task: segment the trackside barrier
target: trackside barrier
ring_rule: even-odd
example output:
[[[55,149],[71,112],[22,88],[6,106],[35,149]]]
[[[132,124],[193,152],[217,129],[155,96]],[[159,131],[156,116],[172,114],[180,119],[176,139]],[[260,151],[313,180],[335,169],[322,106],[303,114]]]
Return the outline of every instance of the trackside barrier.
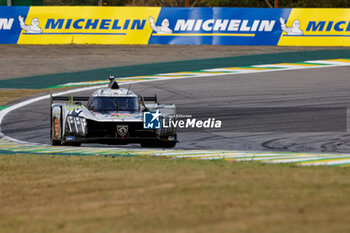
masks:
[[[350,9],[293,9],[289,8],[279,9],[249,8],[176,8],[144,7],[12,7],[0,6],[0,44],[135,44],[187,44],[198,45],[202,44],[219,45],[261,45],[284,46],[350,46]]]

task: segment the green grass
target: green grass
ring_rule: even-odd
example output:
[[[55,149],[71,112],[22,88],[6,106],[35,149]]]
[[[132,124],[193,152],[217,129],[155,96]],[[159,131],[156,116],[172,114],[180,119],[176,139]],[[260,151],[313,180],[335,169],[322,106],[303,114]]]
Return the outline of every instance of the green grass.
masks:
[[[9,106],[0,106],[0,111],[8,107]]]
[[[85,232],[255,232],[347,232],[350,228],[350,177],[349,168],[316,167],[297,167],[289,165],[269,165],[257,163],[232,163],[221,161],[207,161],[179,160],[143,157],[124,158],[126,157],[70,156],[7,155],[0,155],[0,232]]]

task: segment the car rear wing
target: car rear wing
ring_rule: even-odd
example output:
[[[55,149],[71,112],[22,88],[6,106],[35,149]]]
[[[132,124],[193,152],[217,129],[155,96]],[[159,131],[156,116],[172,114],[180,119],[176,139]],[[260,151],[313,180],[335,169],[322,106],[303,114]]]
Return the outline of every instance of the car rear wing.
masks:
[[[157,96],[156,95],[152,97],[149,97],[139,96],[139,100],[141,105],[146,109],[148,109],[148,107],[147,107],[145,102],[155,102],[155,104],[158,104],[157,100]]]
[[[74,103],[74,101],[88,101],[90,97],[73,96],[69,95],[71,96],[54,96],[50,95],[50,103],[52,104],[53,101],[69,101],[69,103]]]
[[[157,103],[157,96],[155,95],[156,96],[149,97],[139,96],[140,100],[140,101],[144,102],[148,101],[146,102],[153,102]]]

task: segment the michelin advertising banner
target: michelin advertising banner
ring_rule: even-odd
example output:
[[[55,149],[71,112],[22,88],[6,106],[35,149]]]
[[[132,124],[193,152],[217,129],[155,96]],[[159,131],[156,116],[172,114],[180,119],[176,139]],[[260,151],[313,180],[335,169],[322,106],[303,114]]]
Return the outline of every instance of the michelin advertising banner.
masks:
[[[350,9],[294,9],[234,8],[171,8],[149,7],[12,7],[0,6],[0,44],[149,44],[186,44],[199,45],[203,44],[216,45],[255,45],[288,46],[350,46]]]

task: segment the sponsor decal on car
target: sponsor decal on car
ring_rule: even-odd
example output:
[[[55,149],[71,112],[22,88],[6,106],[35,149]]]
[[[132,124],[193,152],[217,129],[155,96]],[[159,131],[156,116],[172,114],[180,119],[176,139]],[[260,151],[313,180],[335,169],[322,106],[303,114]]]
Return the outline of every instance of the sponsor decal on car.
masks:
[[[124,116],[129,116],[132,114],[128,113],[110,113],[111,116],[121,116],[126,117]]]
[[[117,119],[121,119],[126,118],[136,117],[137,116],[133,116],[129,113],[110,113],[111,118]]]
[[[67,136],[66,139],[66,141],[74,141],[75,139],[75,137],[73,136]]]

